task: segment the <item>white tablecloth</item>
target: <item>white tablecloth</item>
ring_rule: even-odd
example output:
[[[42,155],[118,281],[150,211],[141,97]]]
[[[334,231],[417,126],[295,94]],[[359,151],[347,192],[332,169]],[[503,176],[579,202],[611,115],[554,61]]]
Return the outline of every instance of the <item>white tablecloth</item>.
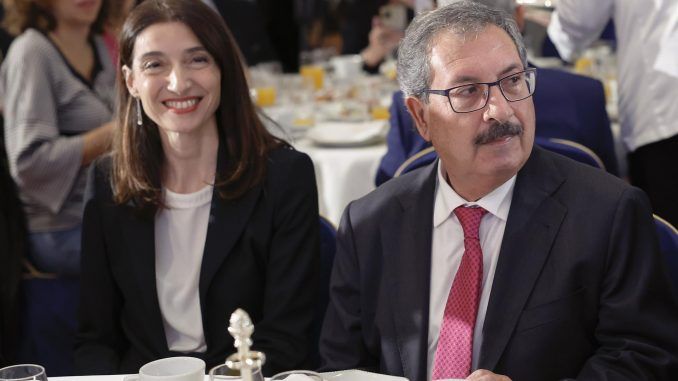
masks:
[[[308,141],[302,140],[295,144],[296,149],[309,155],[314,163],[318,190],[320,214],[328,219],[338,227],[344,209],[350,202],[367,194],[375,188],[375,178],[380,161],[387,149],[385,144],[362,147],[338,148],[328,148],[315,146]]]
[[[320,373],[325,381],[409,381],[405,378],[385,375],[357,370],[351,369],[353,370],[338,371],[334,372]],[[50,377],[49,381],[122,381],[126,375],[112,375],[110,376],[89,376],[67,377]],[[208,381],[209,377],[205,375],[205,381]],[[457,379],[450,379],[450,381],[454,381]]]
[[[56,377],[48,377],[48,381],[123,381],[126,375],[98,375],[96,376],[78,376]],[[209,381],[209,376],[205,374],[204,381]],[[270,379],[266,378],[267,381],[270,381]],[[335,381],[341,381],[340,379]],[[233,381],[240,380],[238,379]]]
[[[122,381],[126,375],[100,375],[96,376],[78,376],[56,377],[48,377],[48,381],[109,381]],[[205,379],[206,381],[210,378],[206,375]]]

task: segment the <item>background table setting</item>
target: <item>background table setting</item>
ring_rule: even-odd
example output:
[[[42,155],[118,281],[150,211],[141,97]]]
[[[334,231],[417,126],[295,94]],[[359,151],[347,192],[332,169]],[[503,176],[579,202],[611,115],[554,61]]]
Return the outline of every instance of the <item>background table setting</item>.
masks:
[[[393,92],[398,89],[393,74],[365,75],[361,70],[361,61],[354,56],[339,56],[324,64],[319,63],[302,66],[300,74],[294,75],[277,73],[266,66],[250,68],[253,99],[260,107],[271,132],[291,143],[296,149],[309,155],[314,162],[319,198],[320,213],[334,224],[338,225],[344,209],[350,201],[364,196],[375,188],[374,181],[380,161],[386,151],[385,137],[388,131],[389,110]]]

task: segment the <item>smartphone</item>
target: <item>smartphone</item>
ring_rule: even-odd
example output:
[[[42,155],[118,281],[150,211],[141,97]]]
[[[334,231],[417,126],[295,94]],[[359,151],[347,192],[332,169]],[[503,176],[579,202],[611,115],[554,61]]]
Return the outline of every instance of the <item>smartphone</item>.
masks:
[[[380,7],[379,12],[379,16],[381,21],[383,25],[394,30],[400,31],[404,31],[407,26],[407,9],[405,5],[401,4],[397,4],[388,4]]]

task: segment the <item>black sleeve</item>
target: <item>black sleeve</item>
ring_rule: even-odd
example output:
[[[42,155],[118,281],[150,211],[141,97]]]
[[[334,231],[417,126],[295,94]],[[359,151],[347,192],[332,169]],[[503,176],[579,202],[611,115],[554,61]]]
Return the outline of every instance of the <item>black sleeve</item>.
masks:
[[[379,366],[379,360],[370,354],[363,340],[360,282],[361,274],[353,237],[353,228],[351,220],[351,203],[345,211],[341,221],[337,237],[337,250],[330,280],[330,300],[323,324],[320,341],[321,369],[325,371],[329,371],[360,368],[367,370],[377,371]]]
[[[105,196],[110,194],[109,184],[105,175],[99,165],[91,167],[90,177],[93,181],[89,183],[95,188],[89,190],[90,198],[86,204],[83,222],[82,238],[81,289],[78,332],[76,338],[75,361],[76,371],[81,374],[117,374],[119,368],[120,354],[125,346],[125,336],[120,325],[122,297],[117,287],[109,264],[105,225],[103,221],[103,208]]]
[[[598,325],[595,331],[595,337],[599,344],[598,350],[586,363],[578,376],[577,380],[678,380],[678,303],[676,294],[671,289],[658,246],[649,204],[643,193],[635,188],[629,188],[621,199],[611,224],[612,231],[606,264],[607,268],[602,284],[600,299]]]
[[[273,230],[266,270],[266,281],[263,305],[263,319],[257,323],[253,337],[254,347],[267,355],[267,361],[264,367],[264,374],[268,376],[283,370],[304,368],[308,365],[311,327],[315,312],[319,265],[319,221],[317,193],[313,165],[309,157],[295,152],[290,160],[279,160],[282,165],[273,165],[268,169],[273,172],[266,190],[274,200]],[[279,155],[270,159],[278,162]]]

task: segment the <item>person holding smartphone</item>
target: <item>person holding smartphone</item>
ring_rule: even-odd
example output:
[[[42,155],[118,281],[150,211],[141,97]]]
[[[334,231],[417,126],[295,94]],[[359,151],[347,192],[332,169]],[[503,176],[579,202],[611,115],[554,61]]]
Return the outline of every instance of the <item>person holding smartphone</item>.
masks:
[[[365,71],[376,72],[385,58],[395,50],[403,35],[405,28],[414,14],[414,0],[374,0],[372,1],[361,1],[347,2],[344,21],[341,30],[343,42],[342,54],[360,54],[363,59]]]

